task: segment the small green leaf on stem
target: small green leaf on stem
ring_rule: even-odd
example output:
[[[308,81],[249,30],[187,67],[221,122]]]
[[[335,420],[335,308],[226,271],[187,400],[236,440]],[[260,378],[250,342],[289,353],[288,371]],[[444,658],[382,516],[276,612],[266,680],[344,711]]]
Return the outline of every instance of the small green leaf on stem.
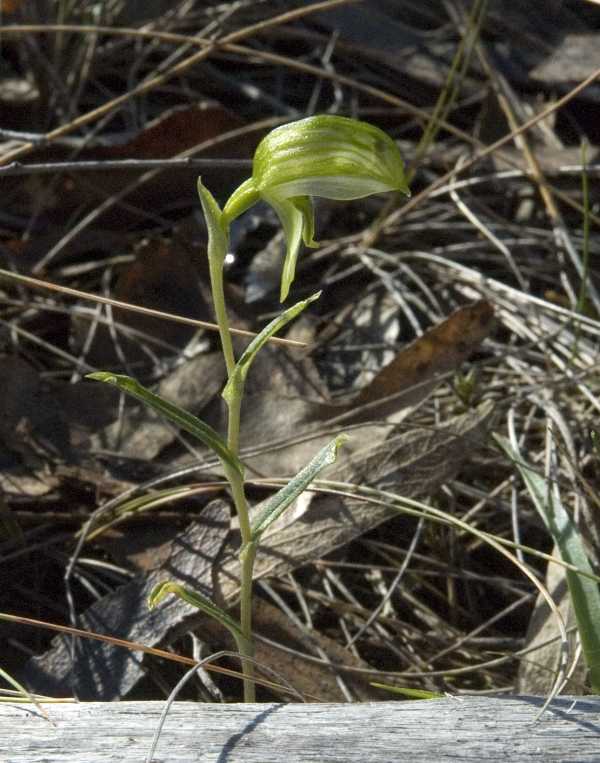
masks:
[[[222,226],[222,213],[216,201],[210,192],[202,183],[200,178],[198,178],[197,187],[207,227],[209,239],[208,247],[209,253],[213,253],[220,262],[221,266],[226,255],[228,246],[228,227]]]
[[[252,528],[252,541],[258,542],[264,532],[292,503],[310,484],[323,469],[336,461],[338,449],[348,438],[343,434],[338,436],[321,449],[311,461],[286,485],[268,500]]]
[[[214,451],[221,461],[235,470],[243,477],[243,466],[237,457],[230,451],[225,442],[216,431],[196,417],[178,406],[165,400],[144,387],[134,379],[125,375],[108,372],[94,372],[85,377],[114,385],[122,391],[139,400],[164,416],[173,423],[198,439]]]
[[[273,320],[257,335],[252,340],[239,359],[221,395],[230,404],[233,395],[242,396],[243,388],[251,363],[258,352],[277,332],[298,315],[311,303],[320,297],[321,291],[298,303],[283,312]]]
[[[169,581],[165,581],[157,584],[151,592],[148,599],[148,605],[150,609],[154,608],[169,594],[173,594],[210,616],[228,629],[237,641],[244,638],[240,624],[235,620],[226,612],[218,607],[209,599],[201,594],[190,590],[179,584]]]

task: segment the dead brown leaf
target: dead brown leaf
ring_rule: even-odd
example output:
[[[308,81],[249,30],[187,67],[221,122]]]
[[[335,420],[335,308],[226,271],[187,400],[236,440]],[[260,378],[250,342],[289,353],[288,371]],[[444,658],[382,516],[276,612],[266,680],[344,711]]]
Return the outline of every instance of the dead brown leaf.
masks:
[[[352,413],[351,420],[370,418],[383,418],[403,408],[416,404],[427,396],[438,382],[437,377],[460,366],[479,346],[492,330],[494,313],[492,305],[485,299],[460,308],[439,324],[430,329],[399,352],[392,362],[386,366],[352,399],[342,404],[331,404],[320,406],[319,411],[326,419],[346,413]]]
[[[149,159],[170,158],[190,148],[225,132],[242,127],[244,123],[236,114],[215,101],[203,101],[192,106],[181,106],[165,111],[156,119],[150,122],[128,141],[110,146],[99,146],[90,152],[98,159]],[[240,155],[248,156],[252,151],[244,146],[239,146]]]
[[[174,199],[179,207],[195,207],[198,203],[196,188],[198,170],[193,168],[143,173],[130,170],[102,170],[101,160],[130,159],[151,159],[176,157],[198,145],[214,140],[214,148],[208,147],[199,154],[202,158],[246,158],[252,154],[261,136],[251,131],[246,135],[238,135],[228,140],[219,140],[223,134],[243,127],[244,121],[214,100],[205,100],[191,107],[178,107],[164,112],[127,141],[118,143],[120,136],[108,137],[112,145],[83,146],[77,153],[77,161],[99,161],[99,170],[67,173],[51,178],[31,175],[24,181],[17,177],[4,179],[5,193],[12,202],[11,212],[15,214],[42,204],[46,221],[45,231],[38,236],[32,236],[22,255],[28,265],[33,265],[65,235],[64,221],[85,208],[103,204],[103,212],[94,220],[94,230],[84,230],[64,248],[64,255],[76,253],[87,235],[96,252],[115,245],[104,242],[114,228],[120,232],[116,246],[122,246],[123,229],[128,225],[138,225],[145,215],[161,214],[167,207],[167,214],[171,216]],[[216,195],[227,195],[242,181],[245,172],[220,167],[203,170],[203,179]],[[71,161],[73,148],[56,144],[36,149],[27,160],[37,163]],[[124,198],[128,204],[118,204]]]
[[[182,627],[189,628],[190,617],[197,617],[197,609],[173,597],[152,611],[148,610],[147,599],[154,586],[167,577],[187,586],[192,586],[206,596],[211,596],[213,566],[227,537],[230,512],[225,502],[217,500],[205,508],[201,522],[193,523],[171,542],[168,562],[147,575],[141,575],[95,603],[81,615],[79,626],[96,632],[137,641],[148,646],[156,645]],[[26,678],[29,685],[49,695],[74,694],[81,699],[102,699],[107,701],[122,698],[143,676],[142,655],[98,641],[78,640],[71,660],[71,637],[57,636],[47,652],[30,660],[27,665]]]

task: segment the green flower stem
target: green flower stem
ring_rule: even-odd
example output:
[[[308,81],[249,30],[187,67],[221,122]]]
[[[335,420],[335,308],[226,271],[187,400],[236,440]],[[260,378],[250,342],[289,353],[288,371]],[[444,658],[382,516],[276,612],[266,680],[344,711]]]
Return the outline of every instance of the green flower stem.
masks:
[[[227,402],[228,412],[228,422],[227,443],[228,447],[237,457],[239,453],[239,438],[240,422],[242,395],[236,390]],[[246,543],[249,538],[243,538]]]
[[[242,654],[250,657],[254,657],[254,643],[252,637],[252,599],[253,571],[256,552],[256,544],[250,541],[244,544],[240,555],[241,567],[240,623],[245,642],[241,645],[244,650],[248,647],[248,651],[242,651]],[[244,702],[255,702],[255,686],[252,680],[244,680]],[[242,666],[245,679],[252,678],[254,674],[254,666],[252,662],[242,659]]]
[[[225,302],[223,280],[223,265],[226,253],[222,237],[213,236],[209,244],[208,257],[212,296],[228,377],[231,378],[235,367],[235,359]],[[242,656],[242,670],[244,677],[244,702],[255,702],[254,667],[252,662],[243,659],[244,656],[253,657],[254,649],[252,634],[252,584],[254,557],[254,552],[242,559],[240,615],[243,639],[236,639],[238,650]],[[224,469],[225,475],[230,487],[239,523],[243,548],[252,541],[248,507],[242,474],[225,464]],[[234,393],[228,401],[228,429],[227,446],[231,453],[238,455],[241,406],[241,393]]]
[[[238,648],[242,656],[242,668],[244,676],[244,702],[255,702],[255,686],[252,680],[254,673],[254,666],[252,662],[243,659],[243,656],[253,657],[254,649],[252,634],[252,592],[253,570],[255,550],[248,554],[244,553],[240,555],[241,567],[240,622],[242,633],[244,638],[238,642]],[[254,545],[251,541],[252,533],[249,518],[249,513],[243,478],[237,471],[225,465],[225,475],[229,483],[236,511],[238,516],[243,549]],[[232,432],[237,444],[237,434],[239,430],[239,418],[241,401],[236,394],[229,406],[229,430],[228,445],[233,451]]]
[[[241,660],[244,679],[244,702],[248,703],[252,703],[256,702],[254,678],[254,663],[249,659],[244,659],[244,657],[252,658],[254,654],[253,642],[249,642],[244,638],[235,638],[238,652],[243,656]]]

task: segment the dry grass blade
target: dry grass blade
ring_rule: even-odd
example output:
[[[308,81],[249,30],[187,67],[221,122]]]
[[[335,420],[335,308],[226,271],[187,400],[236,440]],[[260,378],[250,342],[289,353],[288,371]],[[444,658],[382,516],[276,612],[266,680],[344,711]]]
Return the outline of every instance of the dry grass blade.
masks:
[[[121,648],[133,652],[140,652],[173,662],[179,663],[196,669],[200,666],[200,662],[191,658],[179,655],[167,650],[150,647],[144,644],[117,638],[113,636],[97,633],[91,631],[25,617],[17,616],[7,613],[0,613],[0,620],[48,630],[58,633],[62,633],[80,639],[90,639]],[[209,662],[202,661],[202,667],[207,670],[234,678],[241,679],[241,674],[237,671],[222,667]],[[257,677],[255,682],[276,689],[285,693],[295,694],[295,690],[289,689],[283,685],[279,685],[267,680]],[[73,701],[70,697],[55,701]],[[44,697],[43,701],[54,701]]]
[[[583,91],[595,82],[600,76],[600,68],[587,77],[564,96],[547,108],[490,145],[479,151],[462,165],[460,170],[461,174],[475,165],[485,158],[495,153],[499,149],[547,118],[574,99]],[[454,170],[451,170],[437,179],[427,188],[411,198],[402,208],[395,212],[389,222],[396,222],[407,215],[415,208],[429,197],[434,191],[442,186],[454,177]]]
[[[135,305],[99,295],[90,293],[16,273],[0,269],[0,278],[35,288],[58,292],[70,296],[130,311],[196,327],[212,331],[218,332],[218,328],[215,324],[144,307],[139,305]],[[267,341],[297,347],[306,347],[305,343],[271,336]],[[240,336],[255,337],[256,333],[241,329],[231,328],[232,333]]]

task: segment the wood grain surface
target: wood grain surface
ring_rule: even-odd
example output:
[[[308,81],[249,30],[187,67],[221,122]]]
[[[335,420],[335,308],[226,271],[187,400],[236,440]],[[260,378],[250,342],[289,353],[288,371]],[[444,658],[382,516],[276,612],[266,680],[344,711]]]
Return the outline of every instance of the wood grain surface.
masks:
[[[447,698],[442,700],[346,704],[240,704],[224,705],[183,702],[173,704],[152,760],[156,763],[280,763],[397,763],[404,760],[419,763],[470,761],[510,761],[514,763],[597,763],[600,759],[600,697],[562,697],[555,700],[539,721],[535,719],[545,699],[532,696]],[[146,759],[164,703],[121,702],[117,703],[45,704],[54,726],[32,705],[0,704],[0,760],[4,763],[114,763],[122,761],[141,763]]]

